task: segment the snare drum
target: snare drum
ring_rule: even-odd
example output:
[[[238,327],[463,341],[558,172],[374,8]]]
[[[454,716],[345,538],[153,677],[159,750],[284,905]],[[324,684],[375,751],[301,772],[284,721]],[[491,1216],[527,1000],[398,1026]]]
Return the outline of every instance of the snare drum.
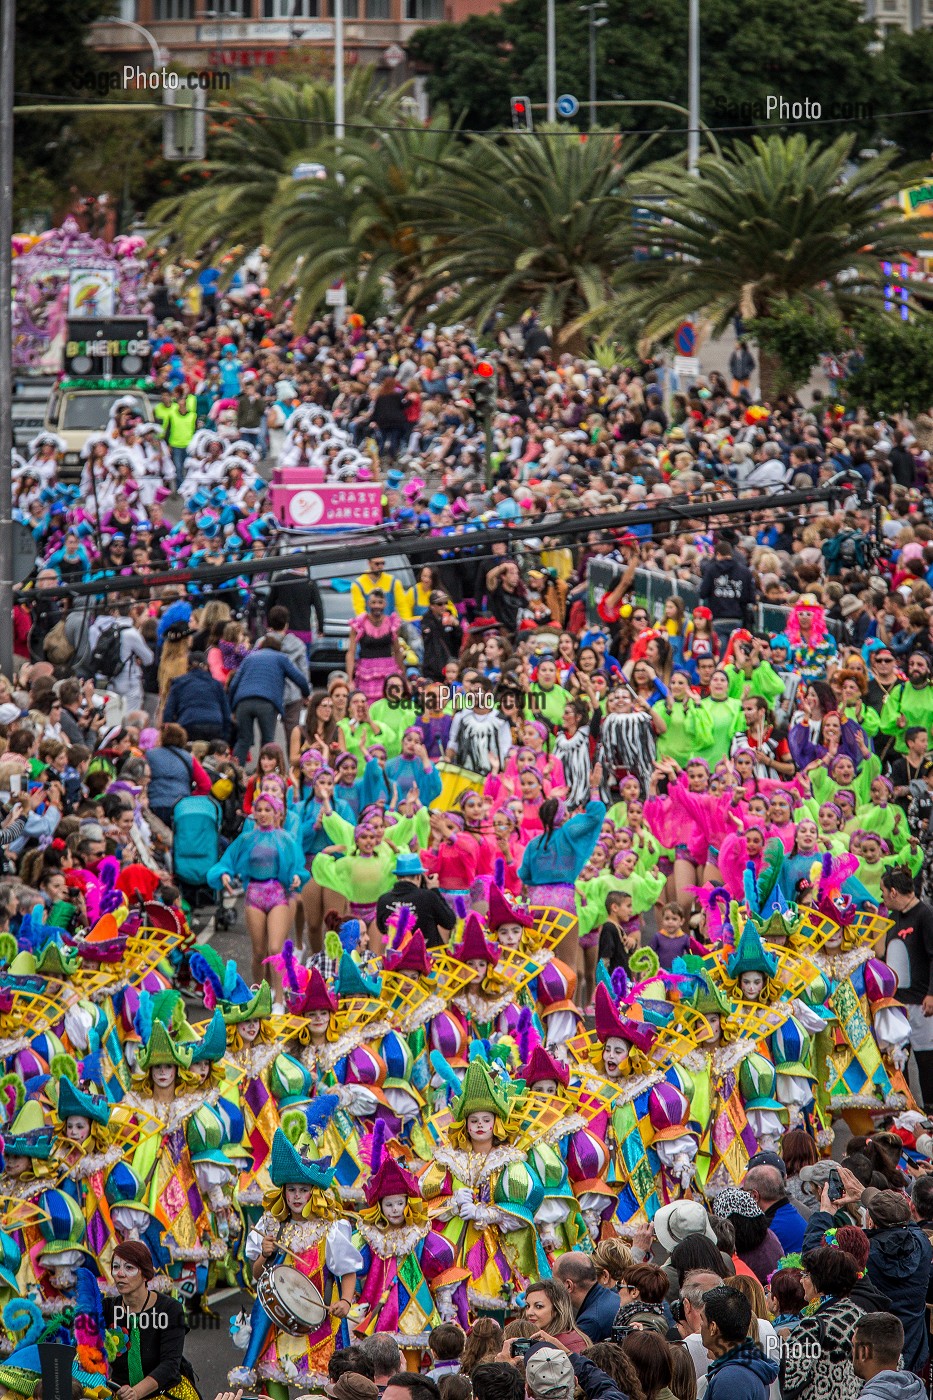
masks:
[[[313,1282],[305,1275],[293,1267],[281,1264],[265,1271],[257,1283],[257,1297],[265,1311],[279,1329],[293,1336],[305,1336],[316,1332],[328,1316],[322,1297]]]
[[[470,791],[482,796],[484,781],[483,776],[464,767],[441,760],[435,766],[442,783],[441,793],[429,804],[433,810],[448,811],[458,810],[458,799],[463,792]]]

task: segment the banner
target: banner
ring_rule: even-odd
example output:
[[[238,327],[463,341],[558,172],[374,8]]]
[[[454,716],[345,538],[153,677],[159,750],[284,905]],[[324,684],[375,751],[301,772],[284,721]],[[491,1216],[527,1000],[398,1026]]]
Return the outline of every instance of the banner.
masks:
[[[294,528],[325,530],[367,527],[382,524],[382,485],[376,484],[315,483],[311,484],[293,483],[283,484],[273,480],[269,494],[271,510],[281,525]]]
[[[74,269],[70,272],[68,293],[67,316],[72,317],[109,317],[114,314],[115,306],[116,278],[115,271],[111,269]]]

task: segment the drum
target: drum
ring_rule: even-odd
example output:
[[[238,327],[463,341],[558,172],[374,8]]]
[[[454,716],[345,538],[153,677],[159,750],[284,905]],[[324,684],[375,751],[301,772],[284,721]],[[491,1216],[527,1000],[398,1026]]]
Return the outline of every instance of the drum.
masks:
[[[432,809],[443,811],[455,811],[458,806],[457,800],[464,791],[472,791],[481,796],[483,789],[484,779],[481,775],[461,766],[441,760],[434,764],[442,782],[441,794],[429,804]]]
[[[293,1336],[310,1335],[319,1329],[327,1316],[327,1311],[322,1298],[313,1282],[295,1268],[287,1265],[277,1265],[262,1274],[257,1285],[257,1298],[277,1328]]]

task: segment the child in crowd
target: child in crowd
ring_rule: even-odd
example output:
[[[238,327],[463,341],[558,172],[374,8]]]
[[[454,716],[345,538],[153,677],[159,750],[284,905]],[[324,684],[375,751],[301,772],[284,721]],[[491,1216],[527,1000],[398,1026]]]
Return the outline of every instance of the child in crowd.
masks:
[[[640,944],[640,919],[633,914],[631,893],[614,889],[605,896],[605,904],[607,917],[600,930],[597,959],[603,963],[610,974],[620,966],[628,973],[628,957]]]

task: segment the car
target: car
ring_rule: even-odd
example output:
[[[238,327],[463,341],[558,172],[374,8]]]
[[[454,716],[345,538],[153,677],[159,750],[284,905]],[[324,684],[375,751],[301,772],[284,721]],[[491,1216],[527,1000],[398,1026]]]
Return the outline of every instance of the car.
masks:
[[[141,389],[85,389],[78,386],[61,389],[56,386],[51,392],[46,406],[44,426],[46,430],[59,434],[66,442],[60,473],[62,480],[77,480],[80,476],[83,464],[79,453],[89,434],[102,431],[106,428],[112,405],[120,398],[132,398],[137,401],[141,415],[147,423],[154,421],[153,404],[147,392]]]
[[[352,557],[337,566],[330,564],[311,564],[307,572],[317,585],[322,609],[318,616],[314,639],[309,650],[309,668],[312,681],[325,681],[334,670],[345,670],[350,621],[354,615],[349,586],[352,580],[367,571],[366,559]],[[288,530],[280,532],[277,548],[297,552],[336,543],[339,537],[313,534]],[[406,589],[414,588],[415,576],[407,556],[387,554],[383,556],[386,571],[399,579]]]

